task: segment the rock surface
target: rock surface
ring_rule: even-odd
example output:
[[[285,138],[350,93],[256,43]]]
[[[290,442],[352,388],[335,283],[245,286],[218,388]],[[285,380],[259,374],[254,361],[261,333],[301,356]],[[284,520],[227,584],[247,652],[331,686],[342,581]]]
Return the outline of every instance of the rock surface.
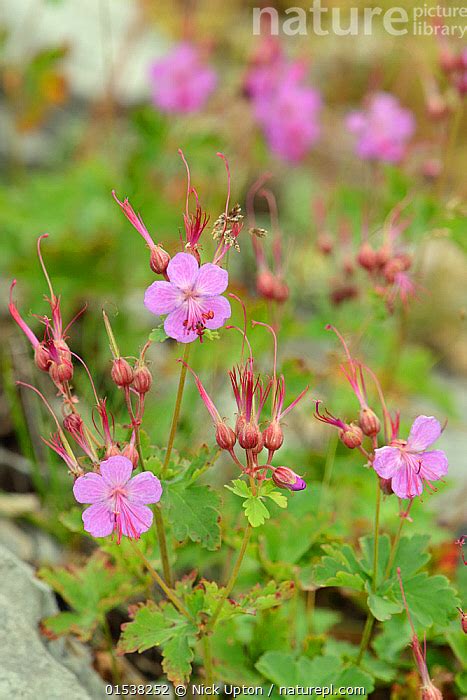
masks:
[[[0,545],[0,615],[2,622],[0,628],[0,698],[13,698],[17,700],[95,700],[105,697],[104,685],[92,668],[89,653],[83,645],[62,639],[52,641],[44,639],[38,631],[38,623],[44,617],[55,613],[58,609],[53,593],[45,584],[35,578],[33,569],[21,561],[7,549]]]

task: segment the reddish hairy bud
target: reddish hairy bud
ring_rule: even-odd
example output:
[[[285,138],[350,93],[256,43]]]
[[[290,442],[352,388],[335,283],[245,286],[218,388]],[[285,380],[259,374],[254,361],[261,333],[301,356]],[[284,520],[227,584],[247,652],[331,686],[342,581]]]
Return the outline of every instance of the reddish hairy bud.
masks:
[[[136,391],[140,394],[145,394],[150,390],[152,383],[152,375],[147,366],[145,365],[137,365],[134,371],[133,376],[133,386]]]
[[[393,283],[395,281],[396,275],[400,272],[408,270],[411,267],[412,261],[410,256],[405,254],[401,254],[394,257],[388,261],[384,268],[383,272],[386,279],[389,283]]]
[[[279,450],[283,443],[284,439],[282,428],[277,420],[273,420],[267,427],[262,434],[264,445],[267,449],[271,451],[275,451]]]
[[[354,423],[349,424],[351,425],[346,425],[345,429],[339,430],[339,437],[345,446],[351,449],[361,446],[363,439],[363,432],[359,426]]]
[[[286,488],[293,491],[298,491],[306,488],[306,482],[293,471],[289,468],[284,466],[280,466],[275,468],[272,475],[272,479],[276,486],[280,488]]]
[[[276,278],[271,271],[265,269],[258,273],[256,279],[256,286],[259,297],[260,296],[267,299],[274,299],[275,297]]]
[[[329,233],[325,232],[321,232],[317,237],[316,243],[317,247],[321,253],[325,255],[329,255],[332,251],[334,246],[334,241],[332,237]]]
[[[393,491],[391,483],[392,483],[392,479],[385,479],[381,478],[379,479],[380,487],[381,491],[386,495],[390,495],[394,492]]]
[[[50,354],[44,342],[42,342],[35,346],[34,356],[34,360],[37,367],[42,371],[49,371],[50,366],[51,362]]]
[[[71,433],[76,432],[80,432],[83,427],[83,421],[80,415],[76,413],[72,413],[68,415],[63,419],[63,425],[66,430]]]
[[[106,459],[113,456],[120,456],[121,452],[117,445],[114,443],[107,448],[105,455]]]
[[[227,425],[223,422],[219,422],[216,427],[216,441],[219,446],[222,450],[232,450],[236,442],[236,436],[234,431]]]
[[[358,287],[353,284],[337,284],[331,289],[330,294],[330,299],[333,304],[337,306],[347,300],[355,298],[358,296]]]
[[[357,260],[360,266],[369,271],[374,270],[378,265],[376,252],[369,243],[365,241],[361,246],[357,256]]]
[[[138,466],[139,456],[135,445],[131,443],[126,444],[121,453],[121,455],[129,459],[133,465],[134,470]]]
[[[258,441],[255,447],[253,448],[252,449],[252,453],[256,455],[257,455],[263,450],[264,446],[264,442],[261,431],[260,432],[258,428]]]
[[[132,368],[129,364],[125,359],[120,357],[114,360],[111,371],[111,375],[112,379],[117,386],[122,387],[126,387],[130,385],[133,381],[134,373]]]
[[[363,432],[367,436],[373,436],[378,434],[381,428],[381,424],[379,419],[375,413],[371,408],[367,407],[362,409],[361,410],[359,416],[359,424]]]
[[[280,303],[285,303],[289,296],[289,288],[287,284],[283,281],[276,278],[275,280],[273,294],[274,292],[274,300]]]
[[[245,422],[241,429],[237,434],[238,438],[238,442],[243,449],[248,449],[252,450],[257,447],[260,440],[262,441],[261,433],[258,426],[255,424],[245,421]]]
[[[151,248],[150,257],[150,266],[151,270],[157,274],[161,274],[162,275],[166,272],[168,264],[170,261],[170,255],[163,249],[161,245],[157,245]]]
[[[66,382],[71,380],[73,376],[73,366],[71,362],[62,362],[58,363],[52,362],[49,368],[49,373],[54,383],[59,384]]]
[[[376,262],[378,267],[383,267],[387,263],[390,258],[391,253],[389,245],[383,244],[376,252]]]
[[[429,686],[422,687],[422,692],[421,694],[422,700],[443,700],[443,696],[440,690],[430,683]]]

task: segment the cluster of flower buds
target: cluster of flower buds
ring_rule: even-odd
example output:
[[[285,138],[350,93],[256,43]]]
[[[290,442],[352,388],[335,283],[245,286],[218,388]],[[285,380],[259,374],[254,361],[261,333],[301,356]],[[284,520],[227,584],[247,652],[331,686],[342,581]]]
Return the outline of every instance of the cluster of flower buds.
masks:
[[[331,235],[325,231],[324,205],[320,199],[315,205],[315,217],[317,229],[316,247],[326,256],[333,255],[333,268],[341,271],[330,280],[330,299],[335,306],[359,296],[361,283],[355,273],[358,268],[365,271],[374,291],[385,300],[388,309],[391,313],[398,298],[404,305],[415,295],[416,287],[410,273],[413,263],[412,256],[400,246],[398,242],[401,235],[410,224],[410,218],[400,219],[404,202],[395,207],[383,228],[383,237],[377,246],[368,241],[368,233],[364,229],[362,242],[355,253],[351,251],[352,239],[347,221],[341,221],[338,239],[339,245],[333,240],[333,246],[323,245],[322,237],[325,233],[325,242]]]
[[[24,333],[34,349],[35,364],[40,370],[48,373],[58,390],[63,403],[62,408],[63,417],[61,424],[43,394],[33,386],[21,382],[17,382],[35,392],[42,400],[55,422],[57,430],[49,439],[42,439],[64,462],[75,479],[85,473],[84,462],[88,461],[92,470],[98,470],[101,458],[123,455],[131,461],[135,468],[138,463],[137,438],[143,415],[145,396],[151,387],[152,376],[144,357],[150,343],[146,344],[133,366],[120,355],[105,312],[104,319],[114,357],[111,370],[111,378],[116,385],[123,389],[131,423],[131,436],[128,441],[120,444],[114,440],[113,420],[109,414],[106,400],[98,397],[90,371],[80,357],[71,351],[67,343],[67,331],[82,311],[64,329],[60,309],[60,298],[55,294],[41,254],[41,241],[47,236],[40,236],[37,248],[40,262],[51,294],[47,299],[51,309],[51,317],[38,317],[45,327],[44,339],[40,341],[21,316],[13,300],[13,292],[16,282],[11,283],[9,309],[12,317]],[[70,383],[74,374],[73,357],[82,364],[91,383],[95,399],[95,410],[99,419],[89,427],[77,408],[78,400]],[[73,442],[84,455],[77,458],[67,436],[71,437]],[[133,397],[136,397],[137,405],[133,407]]]
[[[199,393],[214,423],[216,441],[221,450],[225,450],[244,474],[260,483],[271,478],[278,487],[294,491],[303,490],[306,486],[305,481],[287,466],[272,466],[273,455],[281,448],[284,441],[281,421],[307,393],[308,386],[288,407],[284,408],[285,388],[285,380],[282,375],[278,377],[276,372],[277,340],[274,330],[266,324],[253,321],[253,325],[265,326],[272,334],[274,339],[274,368],[272,376],[264,381],[254,370],[254,361],[245,331],[233,326],[229,327],[240,331],[250,349],[249,357],[231,370],[229,376],[237,408],[235,428],[231,428],[220,414],[200,380],[190,366],[186,365],[193,376]],[[269,398],[271,398],[271,415],[266,427],[262,427],[261,417]],[[238,446],[244,453],[244,459],[239,458],[235,450]],[[263,450],[268,451],[265,463],[260,463]]]
[[[289,296],[289,288],[284,278],[284,273],[282,243],[282,233],[279,225],[277,205],[274,195],[271,190],[264,187],[266,180],[271,176],[267,173],[258,179],[251,187],[247,196],[247,209],[250,233],[257,267],[256,278],[256,291],[261,298],[281,304],[285,303]],[[264,248],[263,241],[268,235],[267,230],[257,226],[254,204],[256,195],[263,197],[268,207],[272,225],[272,267],[268,262]]]

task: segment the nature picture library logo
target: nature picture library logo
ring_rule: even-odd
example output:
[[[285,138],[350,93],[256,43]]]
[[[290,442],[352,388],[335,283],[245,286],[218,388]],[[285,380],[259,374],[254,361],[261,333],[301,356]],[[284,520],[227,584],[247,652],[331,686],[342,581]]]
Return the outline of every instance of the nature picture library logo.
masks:
[[[294,6],[286,8],[282,16],[274,7],[253,7],[252,26],[254,35],[266,34],[277,35],[282,34],[290,36],[311,34],[318,36],[336,35],[341,36],[371,35],[380,29],[393,36],[449,36],[463,38],[467,32],[467,5],[447,6],[439,4],[431,5],[426,3],[409,7],[392,6],[383,8],[378,6],[328,7],[323,5],[323,0],[314,0],[308,9]]]

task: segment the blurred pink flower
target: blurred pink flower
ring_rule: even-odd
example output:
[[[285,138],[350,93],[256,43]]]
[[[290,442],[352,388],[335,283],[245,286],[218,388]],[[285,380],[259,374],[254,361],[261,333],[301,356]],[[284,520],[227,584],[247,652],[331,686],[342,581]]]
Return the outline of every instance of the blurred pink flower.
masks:
[[[321,98],[318,92],[312,88],[299,84],[297,78],[288,72],[271,93],[261,93],[255,101],[255,114],[264,131],[265,136],[271,151],[283,159],[293,163],[298,162],[304,158],[318,138],[320,133],[320,128],[318,117],[321,106]]]
[[[149,311],[157,315],[168,314],[164,324],[165,334],[183,343],[188,343],[202,337],[205,329],[213,330],[221,327],[231,314],[230,302],[221,295],[226,289],[228,284],[228,272],[214,263],[206,263],[200,267],[195,257],[187,253],[178,253],[170,261],[167,268],[167,281],[156,281],[146,290],[144,302]]]
[[[373,95],[369,100],[367,106],[364,110],[351,112],[347,117],[346,122],[347,129],[357,136],[356,153],[362,159],[373,159],[395,163],[400,161],[405,156],[407,143],[415,131],[415,120],[411,111],[401,107],[398,99],[389,93],[380,92]]]
[[[76,499],[79,503],[93,504],[83,512],[84,529],[95,537],[106,537],[116,530],[118,543],[120,543],[122,535],[136,539],[152,525],[153,514],[146,504],[159,502],[162,494],[162,487],[158,478],[150,472],[143,472],[131,478],[134,464],[124,456],[113,456],[100,463],[100,473],[90,472],[78,478],[74,483],[73,492]]]
[[[448,470],[448,460],[443,450],[426,450],[440,437],[442,429],[439,421],[435,418],[422,415],[416,418],[413,424],[407,441],[398,439],[392,440],[391,445],[376,449],[373,465],[376,472],[382,479],[391,479],[392,490],[401,498],[413,498],[421,494],[423,490],[423,482],[435,481],[446,475]]]
[[[165,112],[186,114],[195,112],[201,109],[216,86],[217,78],[215,71],[203,62],[199,49],[196,45],[186,42],[181,42],[171,52],[151,66],[150,73],[152,84],[152,95],[155,106]]]

